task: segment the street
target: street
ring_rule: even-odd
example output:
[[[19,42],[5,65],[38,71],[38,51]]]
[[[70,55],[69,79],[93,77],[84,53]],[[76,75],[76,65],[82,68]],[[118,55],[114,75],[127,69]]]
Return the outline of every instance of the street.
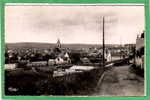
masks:
[[[102,81],[98,86],[96,89],[96,91],[91,95],[94,96],[144,96],[144,78],[139,76],[135,74],[130,72],[129,69],[129,65],[124,65],[126,66],[116,66],[118,67],[113,66],[112,69],[109,70],[104,73],[104,76]]]

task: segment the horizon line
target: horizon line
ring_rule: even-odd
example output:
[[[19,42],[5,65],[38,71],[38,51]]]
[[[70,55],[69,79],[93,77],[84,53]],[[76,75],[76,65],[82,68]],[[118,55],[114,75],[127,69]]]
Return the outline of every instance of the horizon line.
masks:
[[[5,42],[5,44],[10,44],[23,43],[40,43],[45,44],[43,43],[50,44],[57,44],[57,42],[50,42],[52,43],[46,42]],[[91,45],[102,45],[102,43],[62,43],[61,41],[61,44],[78,44]],[[120,43],[122,44],[118,43],[105,43],[106,45],[109,44],[121,45],[130,44],[137,44],[135,43]]]

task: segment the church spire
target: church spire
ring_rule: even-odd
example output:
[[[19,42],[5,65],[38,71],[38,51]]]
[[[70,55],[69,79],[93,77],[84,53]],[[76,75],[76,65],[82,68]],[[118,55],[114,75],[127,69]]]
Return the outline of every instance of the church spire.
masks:
[[[58,37],[57,43],[57,47],[60,48],[61,48],[61,46],[60,39]]]

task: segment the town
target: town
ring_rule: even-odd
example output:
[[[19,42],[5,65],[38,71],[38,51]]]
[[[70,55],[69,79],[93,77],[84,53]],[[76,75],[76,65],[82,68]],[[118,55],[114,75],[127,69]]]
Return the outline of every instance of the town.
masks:
[[[4,57],[4,78],[4,91],[6,96],[145,96],[145,58],[145,50],[144,37],[146,33],[144,23],[144,6],[140,5],[136,6],[132,5],[92,5],[54,5],[47,4],[23,5],[18,5],[8,4],[5,8],[5,45],[3,59]]]
[[[97,83],[99,79],[98,79],[107,68],[106,67],[112,67],[112,64],[116,64],[116,66],[118,62],[119,65],[132,63],[131,62],[131,61],[134,55],[135,49],[135,44],[119,45],[106,45],[105,55],[105,68],[106,69],[102,68],[102,46],[95,46],[95,48],[92,44],[91,47],[85,47],[73,49],[68,47],[66,48],[62,47],[65,45],[61,44],[61,43],[60,39],[58,39],[56,44],[54,44],[52,48],[35,48],[34,45],[32,47],[28,47],[20,48],[14,48],[9,44],[6,49],[5,55],[6,85],[6,94],[13,95],[19,94],[22,95],[69,95],[71,92],[71,95],[76,94],[77,96],[78,92],[76,91],[85,90],[90,87],[92,90]],[[78,84],[79,81],[87,81],[83,84]],[[88,85],[90,80],[91,80],[92,84]],[[59,90],[58,89],[58,88],[63,88]],[[22,84],[23,81],[25,84]],[[30,84],[30,86],[28,85],[27,84]],[[16,76],[11,76],[14,75]],[[65,90],[68,89],[70,90]]]

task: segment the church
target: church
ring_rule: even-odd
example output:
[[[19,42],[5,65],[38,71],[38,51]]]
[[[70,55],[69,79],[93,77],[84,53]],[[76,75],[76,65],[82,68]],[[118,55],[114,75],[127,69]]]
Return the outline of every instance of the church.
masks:
[[[57,54],[56,60],[55,58],[55,63],[58,64],[62,64],[71,63],[71,60],[69,55],[67,51],[63,49],[62,48],[62,47],[59,37],[57,41],[56,48],[59,50],[57,51],[61,51]]]

